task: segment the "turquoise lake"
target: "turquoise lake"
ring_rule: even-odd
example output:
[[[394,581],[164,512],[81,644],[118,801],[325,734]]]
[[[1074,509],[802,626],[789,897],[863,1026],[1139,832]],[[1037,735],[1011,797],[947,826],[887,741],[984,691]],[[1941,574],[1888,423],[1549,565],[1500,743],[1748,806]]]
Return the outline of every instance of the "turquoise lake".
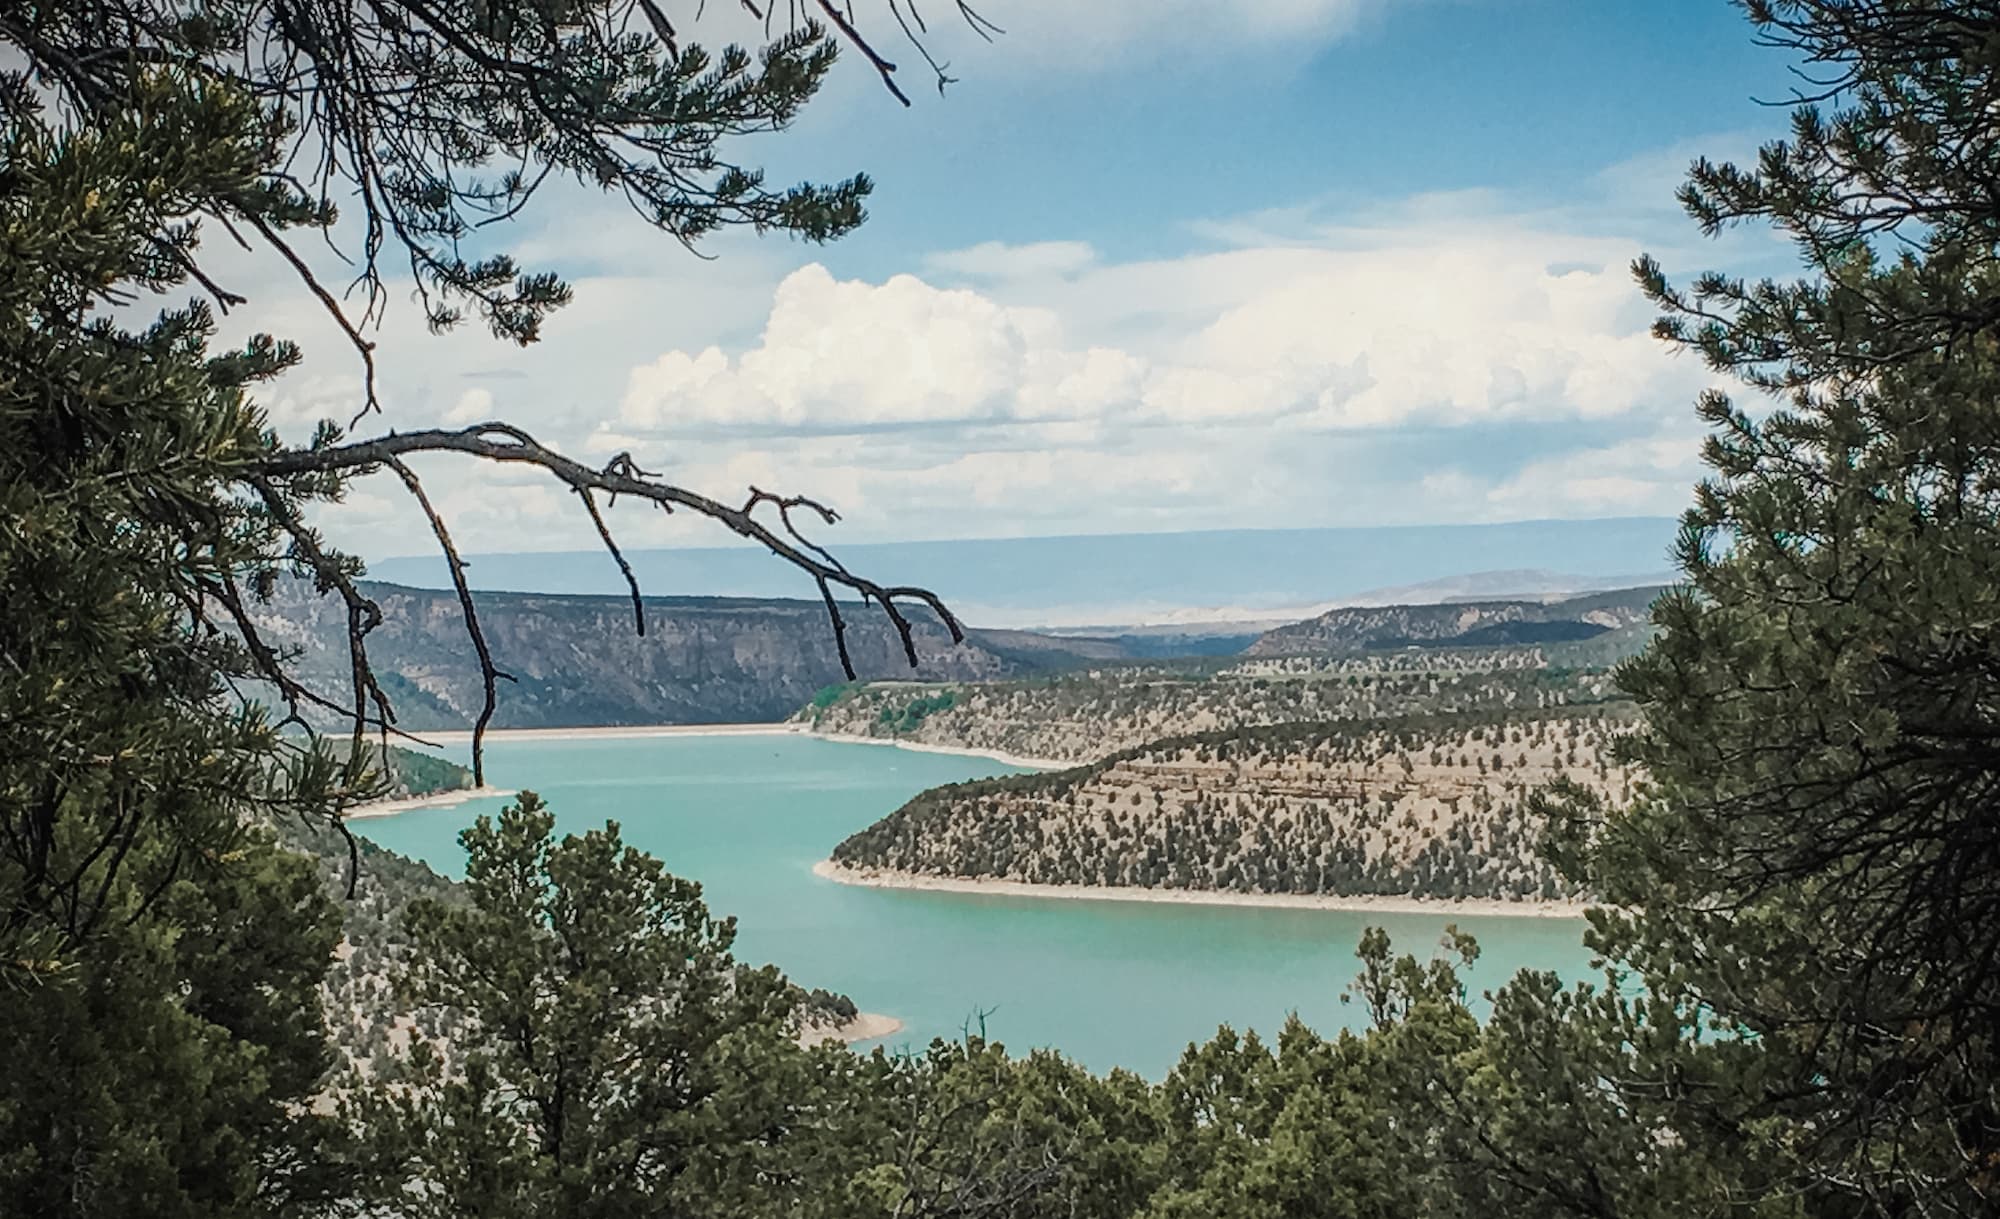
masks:
[[[1158,1079],[1192,1041],[1206,1040],[1222,1024],[1274,1033],[1291,1011],[1324,1031],[1364,1018],[1339,996],[1355,972],[1353,949],[1366,925],[1383,925],[1402,950],[1427,954],[1449,921],[1476,935],[1484,952],[1469,981],[1475,995],[1525,967],[1554,970],[1571,979],[1589,976],[1580,920],[1422,916],[963,895],[859,888],[820,879],[810,871],[841,840],[932,785],[1018,771],[994,761],[781,735],[569,740],[498,739],[488,745],[488,781],[501,788],[536,790],[549,801],[563,830],[577,831],[617,820],[628,842],[659,857],[676,873],[700,881],[712,911],[738,916],[738,959],[776,963],[801,985],[845,992],[864,1010],[896,1016],[906,1027],[885,1044],[920,1048],[934,1037],[955,1037],[982,1013],[988,1035],[1015,1050],[1051,1046],[1099,1072],[1119,1065]],[[455,877],[463,874],[458,831],[505,800],[485,799],[354,823],[365,837]]]

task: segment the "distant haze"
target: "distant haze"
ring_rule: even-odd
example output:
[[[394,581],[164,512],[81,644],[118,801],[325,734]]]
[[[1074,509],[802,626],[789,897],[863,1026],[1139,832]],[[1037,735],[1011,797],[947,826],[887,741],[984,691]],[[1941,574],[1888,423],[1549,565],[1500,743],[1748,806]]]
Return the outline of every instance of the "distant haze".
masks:
[[[1512,596],[1537,598],[1592,589],[1657,582],[1665,578],[1676,523],[1670,518],[1618,518],[1475,525],[1184,532],[850,545],[826,538],[849,568],[883,582],[927,585],[944,596],[967,621],[983,626],[1062,627],[1297,618],[1339,603],[1390,603]],[[812,582],[759,548],[733,547],[630,551],[628,556],[647,594],[816,598]],[[625,590],[614,562],[602,551],[469,555],[469,575],[475,588],[526,592],[616,594]],[[448,587],[448,575],[441,557],[420,556],[377,561],[369,567],[372,578],[421,587]]]

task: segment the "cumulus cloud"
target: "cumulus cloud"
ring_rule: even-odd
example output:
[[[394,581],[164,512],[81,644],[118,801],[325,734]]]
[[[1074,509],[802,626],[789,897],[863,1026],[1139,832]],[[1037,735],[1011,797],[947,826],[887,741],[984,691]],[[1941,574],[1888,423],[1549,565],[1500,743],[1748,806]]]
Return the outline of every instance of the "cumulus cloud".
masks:
[[[879,284],[838,280],[814,263],[788,276],[777,289],[761,344],[735,358],[712,346],[698,353],[671,351],[631,371],[619,418],[630,429],[662,429],[690,424],[763,425],[790,428],[846,428],[1035,418],[1060,411],[1070,397],[1101,382],[1108,374],[1085,353],[1068,351],[1055,315],[1045,309],[1005,306],[970,290],[942,290],[906,274]]]
[[[751,485],[815,495],[843,511],[842,534],[859,539],[1470,520],[1673,512],[1696,477],[1694,431],[1688,404],[1710,380],[1697,361],[1675,358],[1646,335],[1650,314],[1625,269],[1644,241],[1606,214],[1577,225],[1560,213],[1513,211],[1500,196],[1464,191],[1391,206],[1278,209],[1204,228],[1181,256],[1119,261],[1080,241],[992,242],[904,261],[917,273],[839,276],[818,263],[786,267],[764,254],[665,268],[605,264],[577,276],[577,303],[552,320],[543,344],[518,353],[475,333],[437,340],[408,325],[379,335],[389,423],[406,427],[509,418],[587,460],[629,450],[642,466],[727,501]],[[595,542],[573,499],[535,473],[442,459],[423,471],[467,550],[591,546]],[[310,302],[276,329],[308,338],[318,360],[263,396],[282,425],[351,416],[360,382],[338,335],[314,334]],[[391,485],[328,514],[335,536],[371,555],[423,549],[424,527]],[[712,525],[620,503],[615,523],[630,546],[720,541]]]
[[[1584,517],[1675,513],[1689,502],[1689,490],[1700,476],[1699,433],[1679,428],[1665,432],[1534,461],[1486,492],[1486,501],[1504,515]]]
[[[690,426],[848,431],[949,423],[1264,424],[1332,431],[1528,420],[1601,419],[1690,392],[1688,373],[1649,337],[1625,268],[1630,245],[1515,228],[1483,233],[1379,233],[1371,241],[1277,251],[1256,248],[1149,266],[1089,268],[1030,303],[999,289],[940,288],[909,274],[874,283],[838,280],[816,263],[795,272],[778,287],[761,341],[743,352],[673,350],[633,370],[620,408],[620,429],[640,433]],[[1105,315],[1106,289],[1144,283],[1123,300],[1123,317]],[[1151,328],[1143,340],[1126,341],[1133,328]]]
[[[482,387],[475,387],[462,393],[458,400],[443,416],[443,422],[449,425],[467,425],[494,419],[494,404],[492,392]]]

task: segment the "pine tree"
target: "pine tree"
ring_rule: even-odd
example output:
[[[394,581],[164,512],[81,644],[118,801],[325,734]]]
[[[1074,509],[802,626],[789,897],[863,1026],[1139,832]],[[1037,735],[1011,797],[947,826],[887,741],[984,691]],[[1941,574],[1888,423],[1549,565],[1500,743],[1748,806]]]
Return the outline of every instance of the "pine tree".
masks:
[[[1710,474],[1683,521],[1678,556],[1688,582],[1655,609],[1662,635],[1619,675],[1644,708],[1644,726],[1627,747],[1649,781],[1630,808],[1611,814],[1587,846],[1589,883],[1630,912],[1601,917],[1592,943],[1640,972],[1689,1022],[1752,1035],[1761,1052],[1755,1088],[1726,1088],[1700,1108],[1776,1136],[1799,1166],[1782,1188],[1883,1213],[1991,1214],[2000,1150],[2000,733],[2000,414],[2000,228],[2000,133],[1991,116],[2000,88],[2000,14],[1989,5],[1840,0],[1753,0],[1745,6],[1760,35],[1800,56],[1823,88],[1794,111],[1789,138],[1766,145],[1753,166],[1696,163],[1680,198],[1705,229],[1764,222],[1789,239],[1810,273],[1795,283],[1704,275],[1683,288],[1642,260],[1640,281],[1666,312],[1658,332],[1772,397],[1705,397]]]
[[[866,1102],[865,1089],[839,1087],[855,1067],[843,1052],[809,1053],[796,1044],[804,995],[772,969],[740,966],[730,954],[735,921],[711,916],[696,884],[670,875],[658,861],[624,845],[615,826],[557,839],[553,815],[533,793],[525,793],[496,819],[483,816],[460,837],[468,853],[464,902],[414,902],[408,916],[414,950],[403,986],[420,1007],[459,1011],[467,1019],[448,1068],[427,1046],[413,1053],[409,1070],[359,1102],[354,1115],[395,1170],[368,1174],[386,1186],[373,1203],[387,1213],[429,1214],[441,1202],[461,1214],[577,1219],[663,1213],[721,1216],[794,1213],[816,1191],[842,1180],[840,1141],[865,1123],[842,1115],[847,1101]]]
[[[476,223],[517,215],[551,175],[626,193],[666,238],[690,242],[731,223],[828,240],[861,222],[866,178],[774,189],[724,155],[729,141],[788,125],[832,69],[833,43],[810,23],[780,29],[761,52],[697,47],[647,3],[312,6],[136,0],[62,0],[0,5],[0,500],[0,1049],[0,1197],[37,1215],[299,1214],[327,1184],[300,1149],[335,1150],[312,1105],[328,1063],[314,987],[338,935],[337,915],[264,840],[257,822],[301,817],[323,826],[382,788],[363,727],[387,729],[391,713],[366,661],[365,638],[380,612],[355,586],[361,564],[332,550],[308,522],[356,476],[403,471],[397,447],[412,443],[539,461],[598,514],[592,495],[614,485],[657,502],[689,495],[623,461],[595,471],[566,461],[505,425],[348,441],[345,420],[293,439],[275,435],[253,394],[301,354],[280,336],[213,350],[214,313],[246,303],[210,274],[202,241],[233,235],[298,276],[346,329],[370,384],[353,404],[356,420],[375,411],[373,357],[358,327],[297,251],[337,223],[332,197],[354,198],[362,237],[353,269],[377,305],[385,262],[405,258],[436,328],[474,317],[504,339],[527,343],[569,291],[554,275],[456,252]],[[354,654],[351,689],[309,690],[255,625],[254,608],[280,578],[301,578],[344,605]],[[755,510],[693,499],[683,504],[741,531],[770,532]],[[351,729],[340,742],[280,733],[338,717]],[[492,682],[471,596],[461,602]]]

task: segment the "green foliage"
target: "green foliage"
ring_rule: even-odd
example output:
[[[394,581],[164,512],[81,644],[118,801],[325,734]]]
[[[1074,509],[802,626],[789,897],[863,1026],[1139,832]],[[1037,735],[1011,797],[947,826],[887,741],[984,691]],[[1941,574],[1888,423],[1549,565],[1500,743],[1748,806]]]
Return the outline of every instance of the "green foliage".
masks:
[[[286,234],[331,227],[330,179],[353,174],[374,228],[362,251],[367,278],[387,237],[407,250],[436,326],[470,304],[497,333],[525,342],[568,292],[553,276],[521,273],[505,258],[460,259],[471,213],[512,213],[527,184],[477,180],[488,158],[548,164],[637,191],[653,221],[684,240],[734,222],[829,238],[859,223],[866,182],[775,191],[713,156],[719,139],[788,122],[821,81],[833,54],[814,30],[783,37],[761,57],[622,38],[600,55],[589,47],[618,6],[489,5],[414,22],[396,12],[110,2],[8,5],[0,16],[0,281],[0,1015],[8,1061],[0,1085],[0,1208],[34,1216],[287,1215],[345,1206],[356,1183],[331,1179],[345,1133],[314,1109],[332,1062],[319,989],[341,927],[311,865],[271,845],[268,824],[330,826],[341,808],[389,789],[371,751],[292,739],[238,697],[286,664],[249,629],[252,607],[285,575],[325,590],[360,571],[302,522],[343,488],[338,476],[260,474],[281,444],[249,394],[298,360],[293,345],[267,335],[215,352],[210,306],[149,299],[197,285],[225,307],[240,302],[200,271],[202,220],[222,220],[284,256]],[[412,789],[457,777],[425,762],[403,766]],[[284,684],[279,702],[311,703],[312,693]],[[641,151],[608,168],[631,134]],[[309,441],[330,446],[340,430],[326,424]],[[328,150],[317,185],[305,164]]]
[[[947,689],[934,694],[917,698],[899,706],[883,706],[877,716],[877,722],[893,735],[911,732],[921,727],[927,717],[936,712],[948,711],[955,705],[957,696],[954,691]]]
[[[375,767],[388,778],[394,793],[411,796],[421,796],[466,789],[472,786],[471,770],[448,759],[404,747],[392,745],[376,751]]]
[[[1791,241],[1812,275],[1796,282],[1745,282],[1711,274],[1677,289],[1647,262],[1640,277],[1665,312],[1661,333],[1782,399],[1745,408],[1716,393],[1702,400],[1711,470],[1684,519],[1679,557],[1692,585],[1657,608],[1660,638],[1620,673],[1646,716],[1630,752],[1652,778],[1643,800],[1605,816],[1583,855],[1607,896],[1635,908],[1599,919],[1593,941],[1720,1025],[1753,1034],[1764,1051],[1757,1087],[1723,1097],[1788,1130],[1802,1161],[1795,1189],[1879,1212],[1990,1213],[2000,1148],[2000,848],[1990,793],[2000,778],[2000,636],[1991,607],[2000,596],[2000,445],[1991,422],[1999,374],[2000,258],[1989,202],[2000,171],[1985,105],[2000,81],[1993,15],[1982,6],[1897,3],[1857,6],[1785,0],[1748,5],[1761,31],[1841,80],[1827,108],[1800,106],[1788,140],[1768,145],[1752,167],[1697,163],[1681,198],[1704,227],[1763,220]]]
[[[815,712],[822,711],[849,696],[864,683],[848,682],[828,685],[818,690],[808,704],[808,709]]]
[[[245,651],[193,610],[212,590],[252,581],[280,552],[267,514],[226,489],[236,471],[270,443],[245,390],[291,363],[290,348],[265,341],[211,356],[209,312],[194,304],[130,330],[96,313],[99,303],[179,281],[184,218],[196,199],[230,193],[282,212],[289,204],[260,193],[256,178],[273,153],[267,117],[241,96],[160,73],[137,82],[125,108],[89,129],[56,133],[11,104],[0,144],[0,902],[0,1006],[11,1052],[0,1090],[0,1193],[38,1215],[262,1215],[295,1203],[313,1170],[302,1152],[327,1134],[306,1109],[327,1058],[316,993],[338,923],[307,870],[274,851],[248,823],[260,815],[328,816],[336,802],[378,789],[363,767],[285,743],[261,715],[233,705],[228,684],[251,670]]]
[[[231,218],[257,232],[332,225],[334,196],[357,199],[370,235],[359,253],[363,278],[379,293],[378,261],[384,249],[405,254],[433,330],[451,328],[470,308],[498,337],[532,343],[546,315],[569,301],[570,289],[552,273],[527,271],[502,252],[472,258],[466,249],[480,221],[518,215],[550,174],[621,195],[650,223],[687,245],[728,225],[747,225],[824,242],[859,225],[868,180],[774,189],[722,151],[731,137],[787,127],[816,92],[836,59],[834,46],[808,21],[777,35],[759,52],[685,42],[610,0],[552,5],[534,0],[396,10],[276,10],[252,0],[221,0],[192,10],[171,0],[83,0],[77,3],[17,5],[0,17],[0,39],[27,56],[48,88],[89,124],[125,115],[158,78],[150,65],[169,64],[195,89],[236,95],[264,132],[256,160],[235,183],[152,181],[186,211]],[[193,228],[160,225],[159,279],[177,281],[193,256]]]
[[[246,1216],[302,1212],[343,1188],[321,1157],[340,1143],[340,1129],[306,1109],[331,1064],[318,987],[337,934],[338,916],[306,862],[272,846],[264,835],[245,833],[222,857],[188,868],[156,894],[143,894],[127,879],[112,884],[117,917],[38,962],[9,959],[10,982],[0,986],[0,1022],[12,1051],[0,1079],[0,1193],[10,1214],[42,1216]],[[156,838],[133,848],[149,857],[170,849]],[[151,858],[133,863],[132,874],[158,865]]]
[[[1037,883],[1292,894],[1524,899],[1573,898],[1580,891],[1539,852],[1543,823],[1526,811],[1530,786],[1560,774],[1589,792],[1625,793],[1632,776],[1605,763],[1602,753],[1630,721],[1629,705],[1607,707],[1255,726],[1166,738],[1072,769],[946,785],[923,793],[834,848],[833,860],[856,868]],[[1511,752],[1488,754],[1504,738]]]
[[[420,1045],[394,1086],[358,1101],[355,1114],[396,1168],[377,1204],[392,1213],[426,1214],[438,1203],[485,1216],[728,1215],[782,1213],[805,1203],[802,1170],[836,1151],[827,1121],[845,1102],[831,1090],[849,1067],[836,1051],[809,1053],[796,1045],[801,995],[773,970],[739,966],[730,955],[734,921],[709,916],[696,885],[667,874],[658,861],[622,845],[616,826],[556,840],[553,816],[531,792],[495,819],[482,816],[462,837],[468,853],[464,903],[419,900],[409,908],[408,989],[419,1005],[465,1012],[449,1072],[432,1048]]]

